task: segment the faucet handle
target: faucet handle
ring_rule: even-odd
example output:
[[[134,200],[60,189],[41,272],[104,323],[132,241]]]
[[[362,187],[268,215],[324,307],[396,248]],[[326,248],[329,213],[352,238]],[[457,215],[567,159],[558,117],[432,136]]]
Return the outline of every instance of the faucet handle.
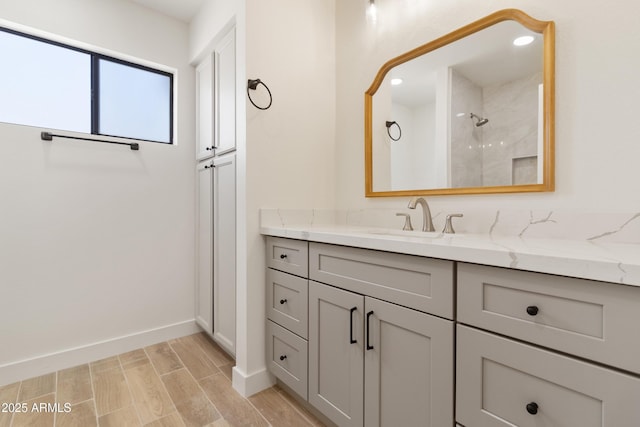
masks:
[[[406,231],[413,231],[413,228],[411,222],[411,218],[409,214],[405,213],[396,213],[396,216],[404,216],[405,218],[405,223],[403,227],[403,230]]]
[[[446,216],[445,226],[443,230],[443,233],[451,234],[455,234],[455,230],[453,229],[452,222],[452,218],[455,217],[463,217],[463,214],[450,214]]]

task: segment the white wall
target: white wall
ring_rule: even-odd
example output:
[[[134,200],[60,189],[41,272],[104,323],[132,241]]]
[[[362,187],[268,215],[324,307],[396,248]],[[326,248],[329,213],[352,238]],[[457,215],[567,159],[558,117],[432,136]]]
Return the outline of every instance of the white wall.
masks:
[[[261,78],[269,87],[273,95],[273,105],[269,110],[261,111],[247,103],[247,293],[247,365],[249,370],[261,368],[265,365],[264,317],[265,313],[265,263],[264,240],[259,234],[259,207],[285,207],[320,208],[332,207],[334,202],[335,80],[335,43],[334,20],[335,0],[280,0],[276,2],[266,2],[262,0],[247,0],[247,78]]]
[[[154,341],[194,331],[194,124],[193,71],[188,62],[188,27],[184,24],[126,1],[72,0],[18,0],[0,2],[0,17],[7,21],[35,28],[65,39],[81,41],[97,48],[177,69],[177,144],[173,146],[142,142],[137,152],[121,146],[56,139],[51,143],[39,139],[40,129],[0,123],[0,291],[0,384],[65,367],[92,357],[96,358],[142,346]],[[42,64],[44,69],[56,64]]]
[[[336,183],[337,205],[342,208],[371,208],[405,206],[406,200],[393,198],[381,199],[364,199],[363,132],[363,95],[383,63],[389,59],[500,9],[518,8],[538,19],[556,21],[556,189],[555,193],[429,197],[432,208],[453,212],[479,208],[547,209],[552,210],[628,212],[640,212],[639,184],[640,134],[637,117],[640,83],[636,71],[640,64],[640,56],[633,54],[640,49],[640,30],[635,22],[640,11],[640,3],[635,0],[622,0],[604,11],[599,3],[573,0],[559,2],[554,0],[486,1],[460,0],[444,2],[417,0],[378,0],[378,26],[373,26],[365,20],[365,1],[337,2],[337,176]]]
[[[436,105],[435,101],[414,107],[408,107],[398,104],[393,104],[393,118],[400,124],[402,131],[400,141],[390,142],[391,150],[391,156],[392,190],[419,188],[433,188],[436,182],[435,135],[436,131],[435,114]],[[391,135],[397,138],[398,130],[395,125],[391,129]]]

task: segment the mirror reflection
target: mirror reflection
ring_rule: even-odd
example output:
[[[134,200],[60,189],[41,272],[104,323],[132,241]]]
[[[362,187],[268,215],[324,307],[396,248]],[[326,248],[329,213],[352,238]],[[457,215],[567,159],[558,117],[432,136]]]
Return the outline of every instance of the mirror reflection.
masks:
[[[439,47],[413,57],[413,51],[386,64],[378,75],[379,85],[374,81],[371,101],[366,103],[368,123],[367,136],[367,196],[441,193],[535,191],[547,191],[553,189],[552,150],[552,98],[553,92],[552,63],[552,24],[546,32],[530,23],[531,18],[518,11],[502,11],[447,36],[452,39]],[[529,18],[523,22],[513,18]]]

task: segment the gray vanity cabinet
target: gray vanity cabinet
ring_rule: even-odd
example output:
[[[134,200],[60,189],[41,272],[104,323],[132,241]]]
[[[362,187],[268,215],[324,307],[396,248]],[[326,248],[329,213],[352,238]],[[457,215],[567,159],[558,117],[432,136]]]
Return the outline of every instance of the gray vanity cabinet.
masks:
[[[269,371],[306,401],[308,389],[308,341],[308,310],[308,242],[274,237],[269,237],[266,242],[267,286],[266,302],[267,326],[267,364]]]
[[[269,237],[267,241],[268,289],[268,354],[270,371],[338,426],[355,427],[404,426],[463,427],[640,427],[640,348],[635,330],[639,321],[640,288],[518,270],[315,242]]]
[[[640,288],[510,269],[458,263],[456,406],[456,420],[468,427],[534,426],[539,427],[636,427],[640,425],[640,378],[627,372],[639,373],[639,354],[635,330],[638,316],[637,305],[640,300]]]
[[[427,313],[433,311],[444,316],[452,316],[453,284],[453,262],[317,243],[309,244],[309,326],[309,402],[339,426],[453,426],[454,343],[453,322]]]
[[[453,322],[366,296],[311,281],[309,285],[309,402],[339,426],[376,426],[444,426],[453,424]]]
[[[454,425],[454,359],[453,281],[454,263],[449,261],[268,236],[266,243],[267,285],[267,364],[271,373],[340,427],[412,426],[441,427]]]

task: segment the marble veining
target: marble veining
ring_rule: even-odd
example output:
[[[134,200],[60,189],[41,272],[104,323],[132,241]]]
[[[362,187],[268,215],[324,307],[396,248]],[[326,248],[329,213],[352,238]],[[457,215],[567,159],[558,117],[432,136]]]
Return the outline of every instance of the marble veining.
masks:
[[[536,220],[534,218],[534,214],[532,211],[530,214],[530,219],[529,224],[517,235],[521,237],[526,233],[526,232],[532,225],[541,224],[548,223],[546,222],[551,222],[556,223],[556,221],[550,218],[553,214],[553,211],[550,211],[546,217]]]
[[[595,213],[583,218],[577,218],[565,212],[549,211],[494,211],[474,212],[477,221],[473,223],[460,221],[454,225],[458,233],[450,236],[441,232],[444,212],[433,213],[438,233],[402,232],[402,225],[395,212],[407,211],[402,209],[316,210],[286,210],[262,209],[261,214],[261,232],[266,235],[285,237],[461,261],[631,285],[640,286],[640,214],[600,214],[596,217],[610,219],[610,225],[592,223]],[[415,212],[410,212],[415,227],[422,223]],[[589,234],[580,228],[585,223],[590,225]]]
[[[593,237],[588,237],[587,240],[591,241],[599,239],[604,237],[613,235],[619,233],[628,225],[639,218],[640,218],[640,213],[636,213],[634,216],[627,221],[623,223],[620,227],[611,231],[604,232],[598,235],[592,236]]]

